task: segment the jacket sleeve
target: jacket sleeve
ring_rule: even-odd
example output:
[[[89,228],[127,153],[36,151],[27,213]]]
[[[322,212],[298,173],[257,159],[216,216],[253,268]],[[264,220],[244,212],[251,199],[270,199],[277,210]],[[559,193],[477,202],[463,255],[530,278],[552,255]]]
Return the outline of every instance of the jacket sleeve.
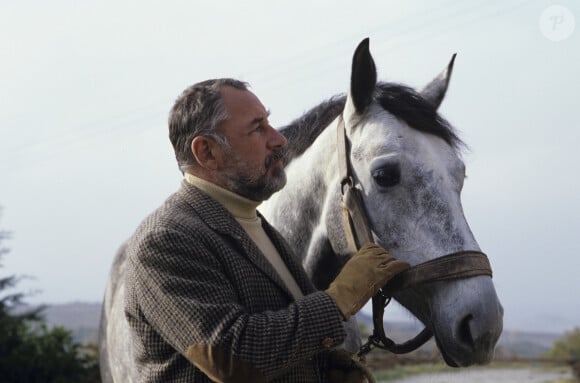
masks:
[[[133,245],[129,256],[132,285],[131,292],[139,303],[140,310],[151,326],[171,345],[213,380],[221,382],[240,381],[262,381],[269,380],[282,372],[287,368],[344,341],[345,333],[338,309],[330,297],[321,291],[307,295],[280,310],[251,313],[239,302],[237,287],[233,285],[215,253],[220,244],[200,233],[192,235],[165,228],[158,228],[149,232]]]

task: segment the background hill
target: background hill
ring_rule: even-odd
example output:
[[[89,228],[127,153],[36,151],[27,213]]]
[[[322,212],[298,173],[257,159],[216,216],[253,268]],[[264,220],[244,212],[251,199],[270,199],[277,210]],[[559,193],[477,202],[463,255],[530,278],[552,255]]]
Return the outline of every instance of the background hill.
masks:
[[[61,326],[71,331],[76,340],[83,343],[94,342],[98,341],[98,329],[101,312],[101,303],[72,302],[64,304],[47,305],[44,315],[49,326]]]
[[[45,311],[45,316],[48,324],[52,326],[62,326],[72,331],[75,339],[81,342],[95,342],[98,338],[98,327],[101,309],[101,303],[74,302],[63,304],[48,305]],[[497,354],[506,357],[518,357],[523,358],[540,357],[545,352],[552,348],[553,343],[563,335],[559,333],[544,333],[508,330],[504,330],[498,344]],[[394,322],[386,321],[385,325],[388,335],[397,341],[405,341],[416,335],[422,328],[421,324],[414,322]],[[372,327],[372,319],[370,315],[364,312],[359,312],[356,316],[363,331],[369,332]],[[432,341],[422,347],[422,351],[432,351],[435,346]]]

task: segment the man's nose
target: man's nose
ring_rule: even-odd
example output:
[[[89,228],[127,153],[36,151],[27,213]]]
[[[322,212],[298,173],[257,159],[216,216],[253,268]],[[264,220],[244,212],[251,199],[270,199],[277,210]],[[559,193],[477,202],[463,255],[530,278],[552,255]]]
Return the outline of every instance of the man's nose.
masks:
[[[271,137],[268,141],[269,146],[272,148],[276,148],[283,147],[287,145],[287,140],[285,136],[277,130],[274,128],[270,126],[271,133]]]

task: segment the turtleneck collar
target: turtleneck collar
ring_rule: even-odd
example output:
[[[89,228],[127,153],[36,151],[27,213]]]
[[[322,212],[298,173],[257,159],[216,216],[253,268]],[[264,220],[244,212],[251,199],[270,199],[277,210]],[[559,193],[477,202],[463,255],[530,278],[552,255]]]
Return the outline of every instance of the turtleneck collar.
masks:
[[[185,173],[185,178],[188,183],[196,187],[213,198],[222,205],[236,218],[251,220],[255,220],[257,217],[257,208],[261,203],[261,202],[248,199],[221,187],[215,184],[193,175],[189,173]]]

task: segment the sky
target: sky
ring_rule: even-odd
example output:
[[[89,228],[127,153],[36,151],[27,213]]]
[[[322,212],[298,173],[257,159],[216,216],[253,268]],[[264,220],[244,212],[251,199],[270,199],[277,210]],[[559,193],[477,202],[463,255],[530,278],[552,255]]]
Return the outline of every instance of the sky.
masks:
[[[178,188],[181,179],[167,135],[167,114],[177,96],[187,86],[207,78],[234,77],[246,81],[270,110],[273,126],[281,126],[332,95],[348,91],[352,53],[360,40],[368,36],[380,80],[399,82],[421,89],[446,66],[453,53],[458,53],[451,83],[439,112],[453,124],[470,148],[463,154],[468,174],[462,197],[465,215],[483,251],[487,253],[494,269],[494,284],[505,309],[504,328],[513,330],[563,332],[580,325],[580,171],[580,103],[578,99],[580,51],[580,2],[573,0],[493,0],[387,1],[383,0],[257,1],[18,1],[0,0],[0,228],[12,232],[12,238],[2,244],[11,250],[1,261],[0,275],[27,275],[17,288],[34,294],[26,299],[30,303],[98,302],[102,299],[111,262],[119,245],[130,236],[142,219]],[[394,310],[393,318],[406,315]]]

